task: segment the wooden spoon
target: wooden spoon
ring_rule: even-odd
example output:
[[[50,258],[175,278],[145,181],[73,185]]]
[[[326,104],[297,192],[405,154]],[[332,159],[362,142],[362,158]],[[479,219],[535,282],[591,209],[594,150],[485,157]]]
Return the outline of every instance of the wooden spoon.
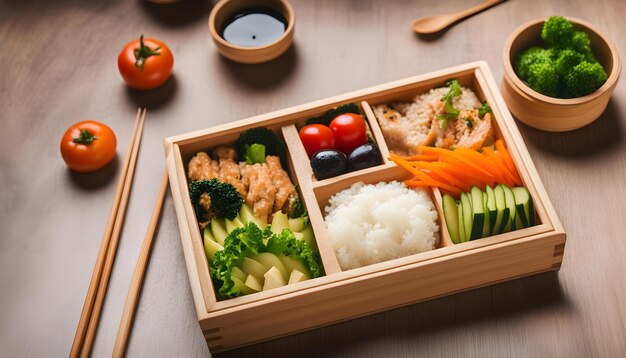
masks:
[[[458,21],[503,2],[505,0],[488,0],[484,2],[468,9],[457,13],[428,16],[417,19],[412,23],[412,30],[419,34],[432,34],[443,30]]]

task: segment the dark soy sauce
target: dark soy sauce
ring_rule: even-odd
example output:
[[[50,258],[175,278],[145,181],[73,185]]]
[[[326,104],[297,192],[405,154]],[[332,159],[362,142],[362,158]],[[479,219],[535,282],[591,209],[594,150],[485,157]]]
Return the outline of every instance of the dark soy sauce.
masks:
[[[245,47],[257,47],[267,45],[272,43],[279,39],[284,33],[287,27],[287,21],[281,14],[275,11],[267,9],[252,8],[243,10],[237,13],[227,20],[222,30],[222,37],[228,42],[234,45]]]

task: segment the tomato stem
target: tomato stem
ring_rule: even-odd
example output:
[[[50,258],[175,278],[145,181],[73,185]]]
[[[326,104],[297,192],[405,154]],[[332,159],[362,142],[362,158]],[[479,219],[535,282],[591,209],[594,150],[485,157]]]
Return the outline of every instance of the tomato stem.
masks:
[[[141,71],[143,71],[144,64],[146,59],[152,56],[158,56],[161,54],[158,51],[162,48],[157,47],[153,50],[149,47],[144,45],[143,39],[144,35],[142,34],[140,37],[140,47],[134,49],[134,54],[136,59],[135,66]]]
[[[94,140],[98,139],[97,137],[93,135],[87,130],[86,129],[82,129],[79,137],[77,137],[73,138],[73,142],[78,144],[82,144],[87,146],[91,144]]]

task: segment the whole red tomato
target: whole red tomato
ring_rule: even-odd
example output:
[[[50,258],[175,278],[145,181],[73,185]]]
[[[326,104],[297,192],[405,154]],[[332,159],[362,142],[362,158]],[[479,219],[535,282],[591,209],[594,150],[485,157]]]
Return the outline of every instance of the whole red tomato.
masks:
[[[334,118],[331,122],[329,126],[333,133],[335,138],[336,148],[348,155],[352,150],[361,145],[367,143],[366,126],[364,119],[360,115],[352,113],[345,113]]]
[[[66,131],[61,141],[60,146],[61,153],[64,160],[70,169],[79,172],[89,172],[97,170],[103,167],[115,157],[117,141],[114,132],[107,126],[99,122],[91,120],[87,120],[75,124]]]
[[[128,43],[121,52],[118,57],[118,67],[121,74],[128,86],[138,89],[150,89],[155,88],[163,84],[169,77],[172,71],[174,59],[172,54],[168,47],[160,41],[155,39],[144,39],[142,34],[139,39]]]
[[[311,124],[305,126],[300,129],[299,134],[301,140],[309,157],[311,157],[318,151],[322,149],[335,149],[335,139],[333,133],[330,128],[321,124]]]

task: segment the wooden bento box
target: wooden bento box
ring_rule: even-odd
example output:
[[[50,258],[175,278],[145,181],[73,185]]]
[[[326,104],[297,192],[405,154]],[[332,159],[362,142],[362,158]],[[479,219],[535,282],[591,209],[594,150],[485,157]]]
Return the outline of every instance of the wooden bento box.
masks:
[[[247,345],[466,290],[538,273],[559,269],[562,261],[566,236],[518,130],[495,83],[487,63],[474,62],[397,81],[214,127],[168,138],[165,142],[167,166],[191,288],[200,325],[211,351],[215,353]],[[436,188],[431,190],[439,216],[440,238],[438,249],[347,271],[341,270],[327,232],[322,213],[330,196],[358,181],[372,183],[408,178],[403,170],[387,159],[389,151],[370,105],[408,98],[442,85],[450,78],[457,78],[463,86],[473,89],[479,99],[489,101],[495,118],[494,135],[505,142],[513,158],[523,182],[529,191],[536,209],[537,225],[528,228],[455,245],[448,236],[441,209],[441,195]],[[196,152],[235,141],[242,130],[263,125],[283,137],[288,147],[290,177],[298,185],[312,225],[326,276],[270,290],[220,301],[216,297],[201,236],[190,199],[186,174],[187,162]],[[298,135],[296,125],[301,125],[306,118],[317,116],[338,105],[353,102],[361,105],[385,161],[382,165],[318,181],[314,180],[308,158]]]

